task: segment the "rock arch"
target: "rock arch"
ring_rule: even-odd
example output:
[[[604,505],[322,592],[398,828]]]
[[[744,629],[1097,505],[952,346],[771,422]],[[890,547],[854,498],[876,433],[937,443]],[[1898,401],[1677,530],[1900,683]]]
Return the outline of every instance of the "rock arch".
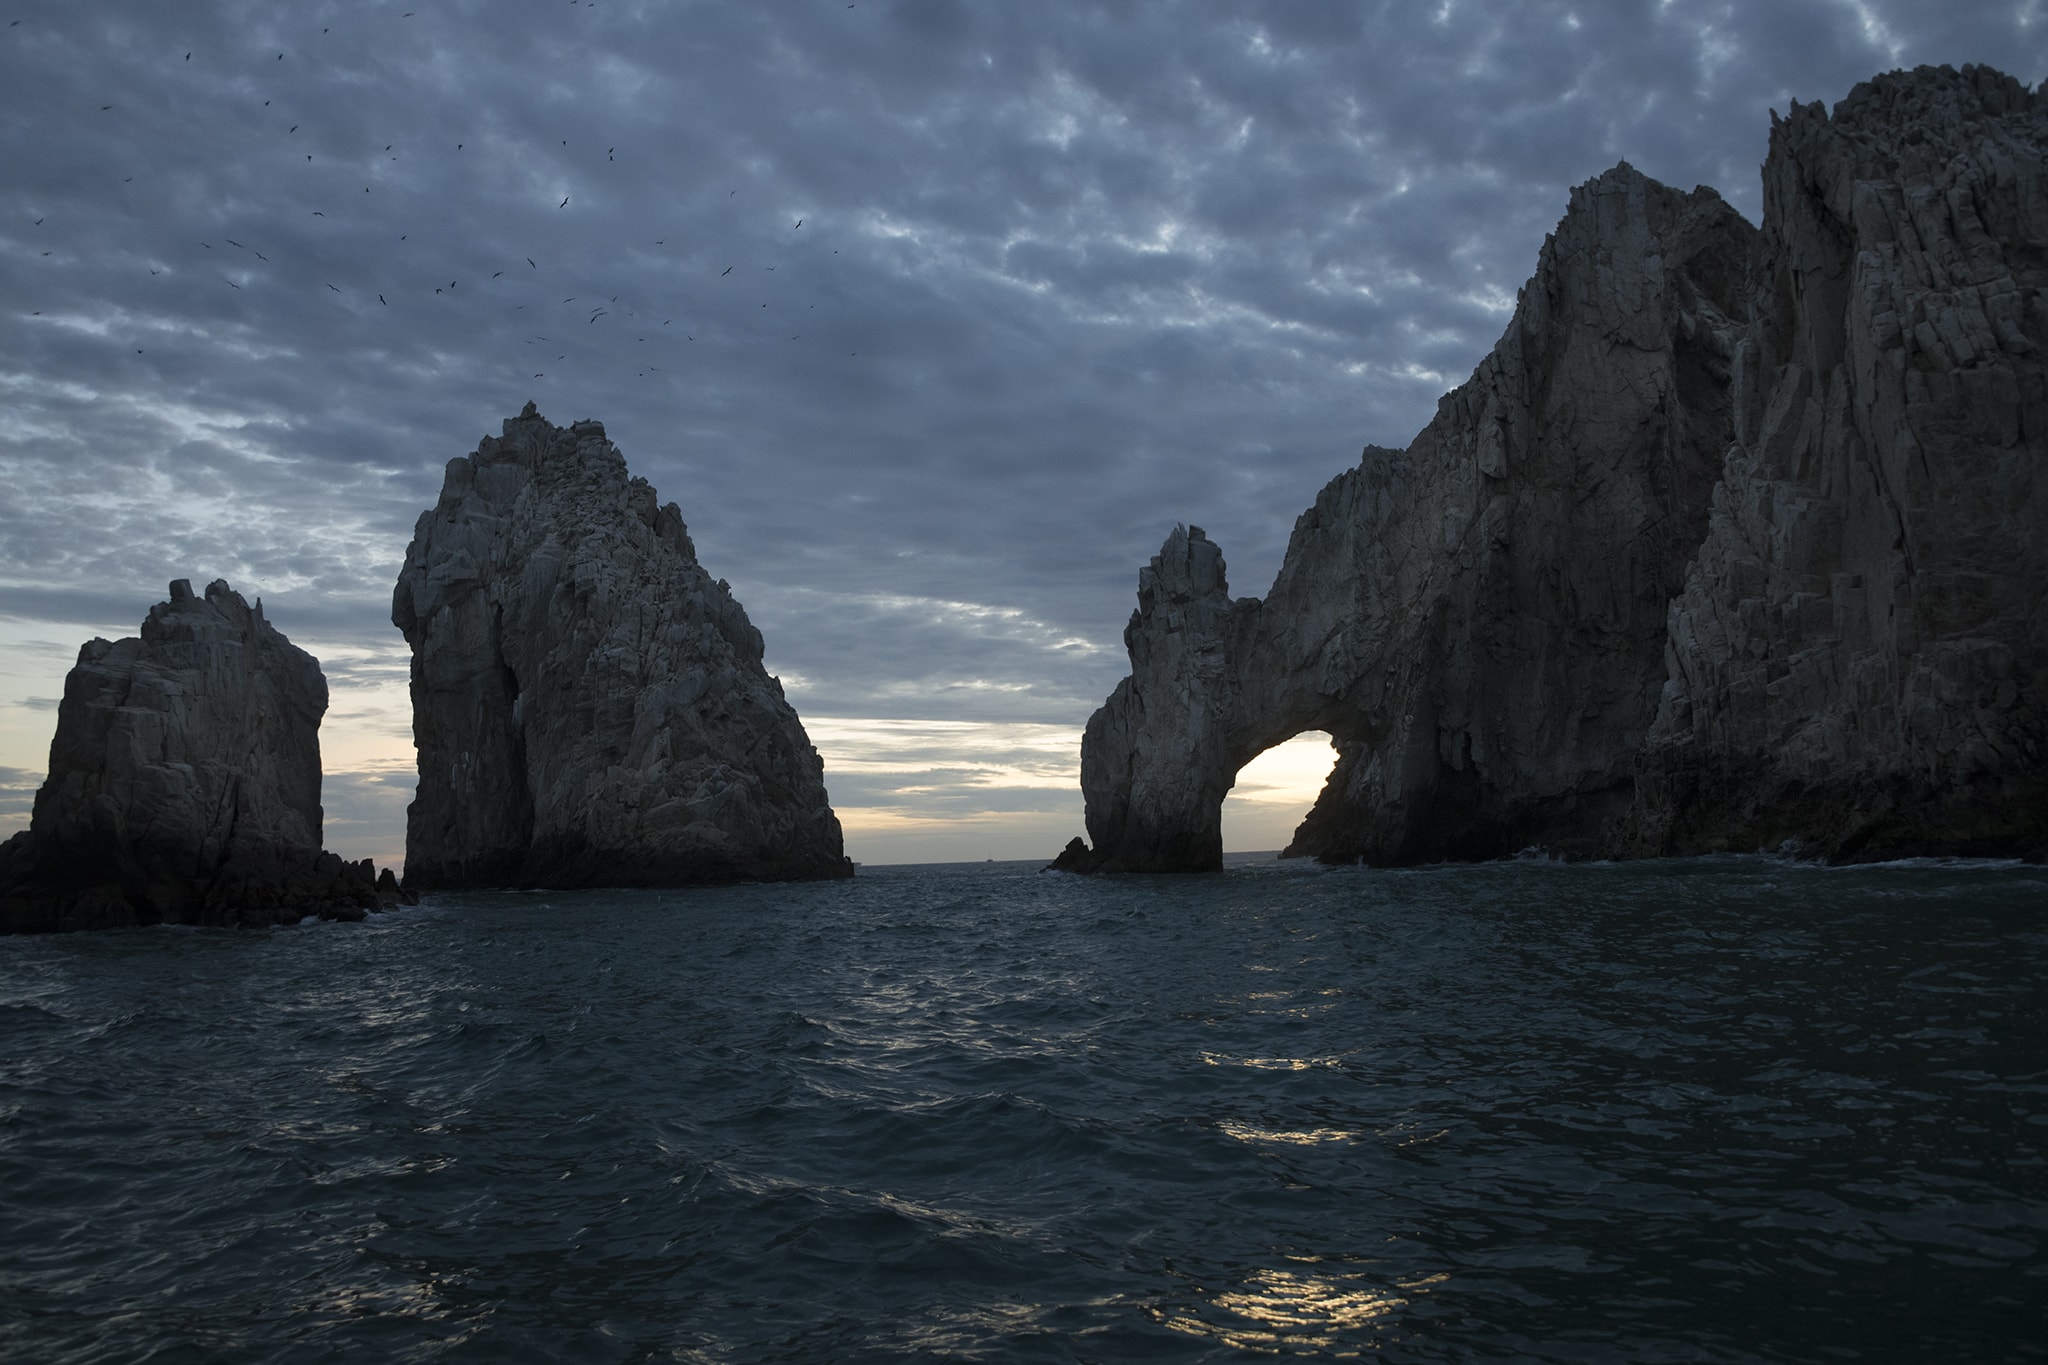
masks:
[[[1664,616],[1705,529],[1711,490],[1732,432],[1727,379],[1752,228],[1710,189],[1679,193],[1623,165],[1576,189],[1501,342],[1404,452],[1372,447],[1297,520],[1282,567],[1265,599],[1229,597],[1222,552],[1198,527],[1177,527],[1140,578],[1138,607],[1124,633],[1133,671],[1087,724],[1081,768],[1091,846],[1070,845],[1061,866],[1146,871],[1207,870],[1221,865],[1220,806],[1233,774],[1255,754],[1307,728],[1329,731],[1341,758],[1290,849],[1328,859],[1394,863],[1506,854],[1532,843],[1577,846],[1629,807],[1633,755],[1654,717],[1664,678]]]

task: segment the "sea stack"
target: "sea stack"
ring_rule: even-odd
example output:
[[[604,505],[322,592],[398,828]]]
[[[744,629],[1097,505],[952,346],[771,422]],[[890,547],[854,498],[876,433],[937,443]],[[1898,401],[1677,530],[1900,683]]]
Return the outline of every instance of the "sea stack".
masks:
[[[1621,167],[1576,190],[1502,341],[1406,451],[1370,450],[1298,520],[1283,566],[1265,600],[1228,598],[1220,553],[1198,530],[1176,531],[1144,576],[1127,638],[1134,671],[1088,724],[1081,763],[1091,848],[1076,839],[1055,865],[1077,869],[1192,870],[1219,864],[1218,808],[1239,766],[1306,728],[1330,731],[1341,757],[1288,852],[1378,864],[1503,856],[1532,845],[1568,857],[1788,849],[1840,861],[1926,854],[2048,856],[2048,251],[2048,98],[1986,67],[1895,72],[1860,86],[1833,111],[1798,104],[1772,131],[1760,232],[1703,189],[1683,196]]]
[[[139,638],[88,641],[66,680],[46,779],[35,800],[31,827],[0,846],[0,932],[43,932],[156,924],[245,925],[294,922],[308,915],[355,920],[382,906],[372,868],[322,851],[318,728],[329,698],[316,660],[290,642],[222,580],[211,583],[201,598],[181,579],[143,621]]]
[[[659,886],[851,876],[824,785],[821,760],[763,660],[763,640],[725,584],[702,569],[676,504],[661,504],[594,420],[557,428],[529,405],[473,454],[451,460],[437,506],[420,516],[394,596],[392,619],[413,647],[411,686],[420,783],[407,817],[407,888]]]

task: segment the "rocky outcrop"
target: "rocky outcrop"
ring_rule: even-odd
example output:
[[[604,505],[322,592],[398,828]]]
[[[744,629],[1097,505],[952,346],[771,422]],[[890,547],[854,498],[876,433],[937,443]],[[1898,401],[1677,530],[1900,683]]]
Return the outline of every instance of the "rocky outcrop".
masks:
[[[1994,71],[1923,69],[1862,85],[1834,113],[1799,105],[1773,133],[1761,234],[1704,190],[1681,196],[1622,167],[1577,190],[1501,343],[1405,452],[1371,449],[1299,519],[1282,568],[1265,600],[1228,598],[1220,555],[1198,530],[1176,531],[1145,575],[1126,639],[1134,670],[1087,726],[1081,766],[1092,849],[1076,840],[1056,866],[1173,870],[1219,864],[1218,808],[1242,762],[1303,729],[1329,730],[1341,757],[1289,852],[1378,864],[1498,856],[1534,843],[1570,857],[1796,845],[1828,857],[2047,852],[2041,696],[2048,679],[2048,486],[2041,474],[2048,409],[2041,348],[2048,339],[2048,139],[2041,98]]]
[[[393,619],[413,648],[411,687],[420,782],[407,827],[407,887],[668,885],[851,876],[823,783],[821,761],[763,659],[763,641],[725,584],[702,569],[676,504],[661,505],[593,420],[556,428],[529,405],[472,455],[451,460],[438,504],[419,519],[394,596]]]
[[[1726,376],[1752,229],[1711,191],[1674,192],[1624,165],[1576,189],[1501,342],[1405,452],[1368,447],[1359,465],[1331,482],[1297,523],[1281,570],[1265,599],[1229,599],[1221,554],[1199,529],[1176,530],[1140,581],[1139,606],[1124,634],[1134,671],[1088,723],[1081,768],[1092,851],[1071,850],[1065,865],[1177,871],[1220,866],[1220,806],[1240,766],[1305,729],[1329,731],[1342,757],[1292,851],[1381,862],[1493,856],[1537,842],[1570,844],[1629,806],[1634,751],[1651,723],[1662,683],[1665,611],[1704,528],[1710,490],[1731,431]]]
[[[1895,73],[1859,87],[1833,111],[1797,103],[1774,127],[1764,175],[1765,227],[1750,283],[1753,324],[1738,353],[1734,378],[1735,436],[1698,559],[1671,610],[1669,682],[1643,757],[1638,851],[1681,852],[1780,845],[1840,860],[1931,853],[2029,854],[2048,852],[2048,734],[2048,108],[2048,100],[2005,75],[1980,67]]]
[[[0,846],[0,932],[40,932],[155,924],[242,925],[294,922],[308,915],[356,920],[383,905],[370,862],[350,863],[321,850],[319,725],[328,701],[326,683],[314,658],[294,646],[224,582],[215,581],[200,598],[180,579],[143,622],[139,638],[89,641],[67,678],[46,780],[36,796],[31,827]]]

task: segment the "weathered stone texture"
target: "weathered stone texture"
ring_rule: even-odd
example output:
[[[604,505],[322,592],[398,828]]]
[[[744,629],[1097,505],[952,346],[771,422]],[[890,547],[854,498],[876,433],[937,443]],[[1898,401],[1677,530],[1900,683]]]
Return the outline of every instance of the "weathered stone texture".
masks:
[[[1126,633],[1134,671],[1088,725],[1081,769],[1093,849],[1071,844],[1060,866],[1170,870],[1218,865],[1218,807],[1240,765],[1305,728],[1333,734],[1340,761],[1289,851],[1382,863],[1497,856],[1534,843],[1571,856],[1796,847],[1827,858],[2048,853],[2043,693],[2048,693],[2048,351],[2048,99],[1993,71],[1922,68],[1860,85],[1834,112],[1799,105],[1773,129],[1760,234],[1704,190],[1681,196],[1620,167],[1577,191],[1501,343],[1405,453],[1372,449],[1299,519],[1283,567],[1265,600],[1227,598],[1220,556],[1199,532],[1175,533],[1141,584],[1141,607]]]
[[[470,456],[451,460],[438,505],[420,517],[394,597],[393,620],[413,647],[412,690],[420,785],[408,817],[406,882],[410,887],[658,885],[849,876],[816,751],[763,661],[763,641],[727,588],[701,568],[676,504],[660,505],[646,480],[628,477],[624,459],[596,421],[556,428],[528,406]]]
[[[1670,618],[1669,682],[1644,756],[1639,838],[1644,852],[1797,845],[1832,858],[2048,851],[2048,785],[2043,785],[2044,699],[2048,699],[2048,311],[2048,100],[1987,67],[1893,73],[1859,87],[1833,111],[1801,104],[1774,125],[1764,176],[1765,228],[1751,280],[1753,323],[1734,370],[1736,433],[1704,543]]]
[[[1200,869],[1220,864],[1220,805],[1241,766],[1267,748],[1310,728],[1331,732],[1343,756],[1292,851],[1391,862],[1504,854],[1533,842],[1575,842],[1629,802],[1632,757],[1654,714],[1663,677],[1664,615],[1704,527],[1708,497],[1730,430],[1726,369],[1752,229],[1711,191],[1674,192],[1624,165],[1576,189],[1501,342],[1405,452],[1368,447],[1359,466],[1333,480],[1297,522],[1282,569],[1265,599],[1229,600],[1220,553],[1199,530],[1175,531],[1140,582],[1140,606],[1125,634],[1134,671],[1087,726],[1082,775],[1093,851],[1067,863],[1144,870]]]
[[[139,638],[89,641],[67,678],[46,779],[35,800],[31,828],[0,847],[0,931],[35,932],[169,923],[215,925],[294,922],[307,915],[356,919],[381,906],[373,867],[322,852],[318,728],[329,694],[314,658],[294,646],[224,582],[215,581],[200,598],[180,579],[143,622]]]

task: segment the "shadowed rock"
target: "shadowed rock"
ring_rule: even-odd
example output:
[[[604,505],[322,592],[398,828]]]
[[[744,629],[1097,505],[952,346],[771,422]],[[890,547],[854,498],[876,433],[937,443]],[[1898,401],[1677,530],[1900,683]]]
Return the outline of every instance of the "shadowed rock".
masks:
[[[393,620],[413,647],[412,692],[420,787],[407,817],[408,887],[667,885],[850,876],[816,752],[763,661],[763,641],[725,585],[701,568],[676,504],[660,505],[646,480],[628,477],[624,459],[596,421],[556,428],[528,406],[472,455],[451,460],[438,505],[420,517],[393,600]]]
[[[1088,723],[1081,766],[1091,848],[1075,840],[1056,867],[1181,871],[1220,865],[1219,805],[1243,762],[1306,728],[1330,731],[1341,756],[1288,852],[1379,864],[1499,856],[1535,843],[1571,857],[1794,846],[1832,858],[2048,852],[2043,693],[2048,690],[2048,372],[2048,101],[1987,68],[1923,68],[1861,85],[1834,113],[1802,105],[1773,130],[1760,234],[1704,190],[1682,196],[1621,167],[1577,190],[1501,343],[1405,452],[1371,449],[1301,517],[1267,598],[1230,600],[1220,554],[1197,529],[1177,530],[1140,580],[1140,608],[1125,633],[1134,671]]]
[[[1221,866],[1220,806],[1242,764],[1306,729],[1328,730],[1341,752],[1335,771],[1290,852],[1392,863],[1510,853],[1528,844],[1582,841],[1629,804],[1633,754],[1654,715],[1663,676],[1663,618],[1705,525],[1709,491],[1731,431],[1725,373],[1751,228],[1709,189],[1680,194],[1623,165],[1576,189],[1501,342],[1405,452],[1370,447],[1297,521],[1282,568],[1265,599],[1230,599],[1220,550],[1198,528],[1176,529],[1140,580],[1138,608],[1124,634],[1134,671],[1088,723],[1081,770],[1092,850],[1063,853],[1060,866],[1166,871]]]
[[[180,579],[142,624],[140,638],[88,641],[66,680],[46,779],[35,800],[31,827],[0,847],[0,931],[35,932],[156,924],[228,925],[294,922],[308,915],[356,920],[381,907],[374,868],[321,851],[319,728],[329,694],[315,659],[294,646],[224,582],[214,581],[200,598]]]
[[[1735,436],[1703,545],[1671,612],[1669,684],[1643,756],[1638,851],[1687,852],[1795,845],[1834,860],[1934,853],[2041,855],[2048,850],[2048,790],[2042,750],[2048,707],[2048,238],[2048,98],[1987,67],[1894,73],[1860,86],[1833,110],[1800,104],[1774,126],[1764,174],[1764,232],[1748,286],[1754,323],[1738,352],[1734,376]]]

